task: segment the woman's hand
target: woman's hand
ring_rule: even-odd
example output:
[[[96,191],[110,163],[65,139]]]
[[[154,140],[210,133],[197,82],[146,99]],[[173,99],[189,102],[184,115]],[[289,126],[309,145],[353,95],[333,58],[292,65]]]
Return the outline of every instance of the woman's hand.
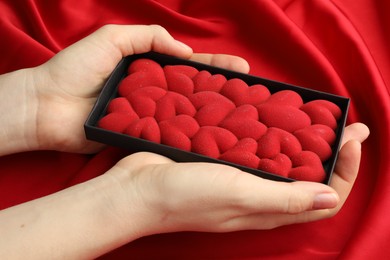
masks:
[[[250,70],[247,62],[238,57],[227,55],[193,54],[191,48],[176,40],[163,28],[155,25],[149,26],[138,25],[132,26],[107,25],[85,38],[63,50],[46,63],[34,69],[35,83],[35,92],[38,98],[37,123],[36,130],[39,149],[51,149],[72,152],[89,153],[98,151],[103,145],[85,140],[83,125],[104,83],[117,64],[124,56],[147,52],[152,50],[157,52],[194,60],[246,73]]]
[[[300,182],[286,183],[272,181],[260,178],[231,167],[223,165],[204,163],[176,163],[164,157],[149,153],[140,153],[134,154],[122,160],[107,173],[122,183],[124,191],[129,199],[129,205],[123,205],[124,216],[130,215],[132,220],[137,219],[140,234],[145,235],[164,232],[185,231],[223,232],[250,229],[269,229],[284,225],[312,221],[330,217],[337,213],[341,208],[350,192],[358,172],[361,152],[360,145],[367,137],[369,133],[368,129],[364,124],[357,123],[346,127],[343,143],[335,169],[330,186],[311,182]]]
[[[289,224],[313,221],[331,217],[339,211],[350,192],[358,172],[360,157],[360,143],[369,136],[367,127],[359,123],[346,127],[343,144],[330,187],[320,183],[300,182],[286,183],[266,180],[225,165],[205,163],[176,163],[162,156],[149,153],[136,153],[121,160],[105,174],[88,181],[42,198],[0,211],[0,223],[8,223],[2,226],[2,236],[0,236],[0,258],[67,259],[93,259],[138,238],[152,234],[181,231],[227,232],[241,230],[269,229]]]

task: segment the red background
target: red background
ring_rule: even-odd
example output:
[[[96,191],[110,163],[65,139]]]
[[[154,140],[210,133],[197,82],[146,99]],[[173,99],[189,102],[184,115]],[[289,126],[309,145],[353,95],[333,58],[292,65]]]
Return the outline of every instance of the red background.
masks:
[[[189,232],[159,235],[142,238],[115,251],[103,258],[114,259],[127,257],[148,259],[198,259],[202,258],[245,259],[336,259],[383,259],[390,255],[388,244],[390,240],[390,190],[388,186],[390,179],[389,141],[390,131],[390,50],[387,45],[390,40],[390,18],[387,13],[390,8],[390,2],[385,0],[343,0],[323,1],[301,0],[250,1],[202,0],[193,1],[175,0],[164,1],[76,0],[53,1],[33,0],[5,0],[0,3],[0,51],[2,55],[0,63],[0,73],[41,64],[62,49],[107,23],[126,24],[161,24],[175,37],[191,46],[197,52],[227,53],[241,56],[248,60],[251,66],[251,74],[350,97],[352,101],[348,123],[360,121],[370,126],[371,134],[363,146],[363,155],[360,172],[353,190],[343,209],[333,218],[312,223],[288,226],[266,231],[248,231],[220,234],[196,233]],[[24,153],[0,157],[0,209],[49,194],[101,174],[123,156],[123,152],[109,147],[96,155],[83,155],[46,151]]]

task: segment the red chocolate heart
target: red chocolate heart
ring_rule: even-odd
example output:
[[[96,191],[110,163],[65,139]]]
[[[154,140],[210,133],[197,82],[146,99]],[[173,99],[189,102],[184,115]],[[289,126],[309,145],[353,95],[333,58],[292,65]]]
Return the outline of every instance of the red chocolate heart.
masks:
[[[248,137],[257,140],[266,133],[267,129],[265,125],[258,121],[258,114],[257,110],[254,106],[250,105],[242,105],[231,112],[219,125],[221,127],[227,129],[237,136],[237,138],[240,139]]]
[[[291,133],[299,129],[301,129],[311,125],[311,120],[309,116],[304,112],[297,108],[293,106],[284,106],[271,104],[267,103],[257,106],[258,111],[259,115],[259,121],[263,123],[269,127],[276,127],[287,131]]]
[[[142,58],[140,59],[135,60],[129,65],[128,70],[128,74],[131,74],[137,72],[146,72],[154,74],[163,74],[163,70],[160,65],[160,64],[153,60],[144,58]]]
[[[244,105],[245,104],[257,105],[263,102],[270,97],[270,93],[268,89],[264,86],[259,84],[249,87],[243,80],[236,78],[227,81],[223,86],[220,93],[228,98],[234,102],[236,106]]]
[[[140,118],[147,117],[151,117],[155,116],[156,110],[156,102],[166,95],[167,91],[163,89],[156,87],[146,87],[135,90],[128,95],[127,98],[131,104],[131,105]]]
[[[197,122],[193,117],[186,115],[179,115],[167,120],[161,121],[159,124],[161,135],[161,143],[167,145],[191,152],[191,138],[196,134],[199,129],[199,126]]]
[[[165,70],[165,76],[167,81],[168,89],[168,90],[187,96],[191,95],[194,91],[194,84],[191,78],[185,74],[175,72],[175,71],[171,70],[167,69],[169,70]]]
[[[211,126],[202,126],[192,139],[192,151],[196,153],[200,154],[214,158],[218,158],[221,154],[232,148],[238,141],[235,135],[229,131],[225,129],[219,127]]]
[[[335,133],[329,126],[316,124],[303,129],[297,130],[294,134],[302,145],[302,149],[305,150],[311,151],[317,154],[322,162],[326,161],[332,155],[332,151],[331,146],[335,139]]]
[[[245,138],[240,140],[239,140],[236,145],[232,148],[228,150],[219,157],[219,159],[225,161],[245,166],[251,168],[257,169],[260,159],[256,156],[257,144],[256,140],[255,140],[251,138]]]
[[[201,71],[193,77],[194,87],[194,91],[195,93],[203,91],[212,91],[217,92],[219,93],[223,86],[226,82],[227,81],[225,77],[226,76],[224,76],[220,74],[216,74],[212,75],[207,71]]]
[[[235,105],[230,100],[218,93],[210,91],[203,91],[194,94],[189,97],[190,100],[196,109],[197,111],[195,118],[198,122],[200,126],[217,126],[234,108],[235,110]]]
[[[307,181],[320,182],[324,181],[326,175],[321,161],[318,156],[314,153],[310,151],[302,151],[301,153],[297,154],[291,158],[293,166],[289,173],[288,177],[297,180],[302,180]]]
[[[168,90],[167,94],[160,99],[156,103],[156,110],[155,117],[158,122],[169,119],[175,116],[182,114],[188,115],[193,117],[196,113],[196,109],[188,98],[182,95]]]
[[[123,97],[120,97],[112,99],[107,107],[107,113],[118,113],[125,114],[131,117],[138,117],[131,105],[127,99]]]
[[[137,59],[131,63],[128,69],[128,76],[123,79],[120,83],[118,87],[118,92],[121,96],[125,97],[129,94],[136,89],[149,86],[154,86],[162,88],[167,90],[167,85],[163,69],[161,67],[158,63],[152,60],[148,59]]]
[[[130,123],[139,118],[135,112],[126,98],[121,97],[115,98],[111,100],[107,108],[107,115],[100,119],[98,123],[99,127],[109,130],[122,133]]]
[[[189,78],[193,78],[199,71],[195,68],[191,66],[183,65],[166,65],[164,68],[164,70],[165,74],[172,73],[176,73],[183,74],[189,77]]]
[[[118,87],[118,92],[121,96],[125,97],[131,93],[133,91],[140,88],[152,86],[158,87],[163,89],[167,89],[167,85],[164,74],[162,76],[156,75],[150,72],[146,72],[140,71],[141,72],[136,72],[129,75],[123,79],[120,83]]]
[[[261,158],[268,158],[270,159],[275,157],[279,154],[282,153],[290,157],[294,156],[296,154],[301,153],[302,149],[301,145],[296,137],[292,134],[288,132],[281,129],[275,128],[269,128],[265,135],[262,136],[258,141],[258,146],[257,155]]]
[[[134,137],[143,139],[151,141],[156,143],[160,143],[161,137],[160,130],[158,124],[154,118],[152,117],[146,117],[138,120],[133,121],[126,129],[124,132],[126,134]]]
[[[336,129],[337,125],[337,121],[341,116],[341,111],[339,107],[333,103],[325,100],[315,100],[307,103],[301,106],[301,110],[308,114],[309,117],[311,118],[312,124],[321,124],[326,125],[333,129],[333,130]]]
[[[128,126],[130,124],[135,120],[138,118],[129,116],[127,114],[121,113],[109,113],[100,119],[98,123],[98,127],[112,131],[116,132],[123,133],[124,131]]]
[[[292,165],[290,158],[287,155],[283,154],[277,154],[274,158],[270,159],[268,158],[260,159],[258,167],[258,169],[271,173],[286,177],[288,177],[288,175],[291,169]]]
[[[267,104],[271,104],[281,106],[292,106],[298,108],[302,106],[303,105],[303,101],[300,95],[297,93],[291,90],[283,90],[275,93],[270,96],[266,101]]]

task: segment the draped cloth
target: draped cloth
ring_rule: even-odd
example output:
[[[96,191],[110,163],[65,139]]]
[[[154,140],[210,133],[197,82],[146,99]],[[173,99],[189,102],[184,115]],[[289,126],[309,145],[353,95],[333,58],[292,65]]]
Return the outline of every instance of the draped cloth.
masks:
[[[348,123],[359,121],[368,125],[371,131],[369,139],[364,143],[361,166],[355,186],[341,211],[333,218],[310,223],[292,225],[264,231],[245,231],[226,233],[185,232],[148,236],[132,242],[102,257],[102,259],[132,258],[137,259],[354,259],[383,259],[390,255],[390,222],[388,218],[390,211],[390,162],[389,158],[390,116],[390,49],[388,45],[390,38],[390,0],[335,0],[323,1],[301,0],[216,1],[199,0],[195,1],[173,0],[164,1],[78,0],[51,1],[35,0],[2,0],[0,4],[0,49],[2,56],[0,63],[0,73],[38,65],[46,61],[63,48],[86,36],[105,24],[159,24],[165,27],[175,38],[188,44],[197,52],[226,53],[241,56],[251,64],[251,74],[314,89],[350,97],[351,101]],[[47,195],[102,174],[124,156],[123,151],[110,147],[93,156],[49,151],[28,152],[0,157],[0,209]]]

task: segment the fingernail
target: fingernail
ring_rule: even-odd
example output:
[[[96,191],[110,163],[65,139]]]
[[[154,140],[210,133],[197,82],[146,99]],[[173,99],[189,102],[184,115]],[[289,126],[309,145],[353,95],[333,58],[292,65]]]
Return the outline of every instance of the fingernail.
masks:
[[[327,209],[336,207],[339,201],[339,197],[336,194],[332,193],[320,193],[322,194],[317,194],[314,198],[313,205],[313,209]]]

